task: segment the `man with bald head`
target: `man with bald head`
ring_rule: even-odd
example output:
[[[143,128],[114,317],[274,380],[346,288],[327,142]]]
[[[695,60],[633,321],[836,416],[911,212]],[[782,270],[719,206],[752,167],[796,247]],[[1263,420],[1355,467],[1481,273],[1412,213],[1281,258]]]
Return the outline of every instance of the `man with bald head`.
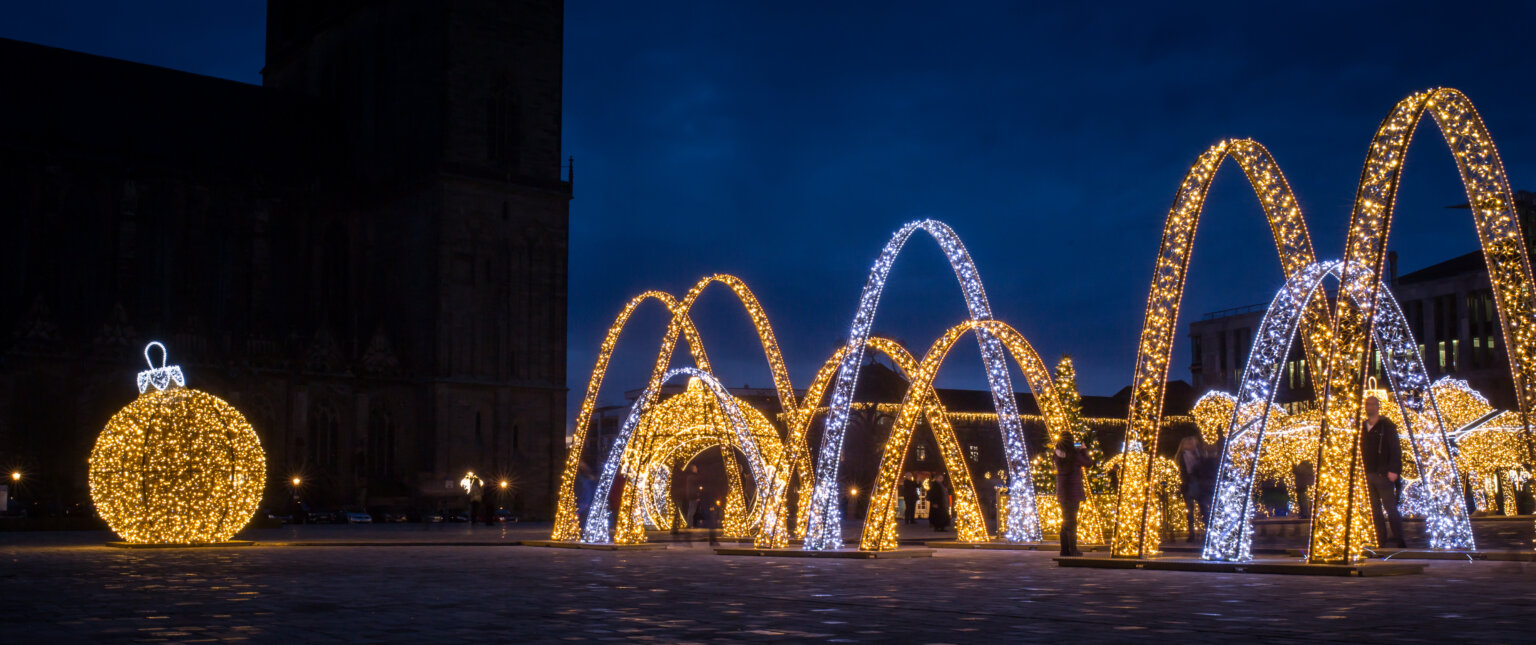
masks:
[[[1370,396],[1365,401],[1364,409],[1365,415],[1359,440],[1362,462],[1370,495],[1372,515],[1380,546],[1394,545],[1400,548],[1407,548],[1398,506],[1398,486],[1401,470],[1401,447],[1398,430],[1391,420],[1380,415],[1381,402],[1376,396]]]

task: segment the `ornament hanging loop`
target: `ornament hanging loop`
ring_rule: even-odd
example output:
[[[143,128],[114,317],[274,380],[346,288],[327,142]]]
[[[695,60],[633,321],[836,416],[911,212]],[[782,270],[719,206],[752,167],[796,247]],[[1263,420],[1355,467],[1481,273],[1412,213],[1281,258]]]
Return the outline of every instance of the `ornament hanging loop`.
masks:
[[[179,366],[173,365],[167,365],[168,359],[168,351],[164,345],[157,341],[153,341],[145,346],[144,354],[149,370],[138,373],[137,382],[139,393],[145,393],[151,385],[157,390],[165,390],[173,386],[185,386],[184,376]],[[160,366],[156,367],[151,356],[151,349],[159,347],[161,354]]]

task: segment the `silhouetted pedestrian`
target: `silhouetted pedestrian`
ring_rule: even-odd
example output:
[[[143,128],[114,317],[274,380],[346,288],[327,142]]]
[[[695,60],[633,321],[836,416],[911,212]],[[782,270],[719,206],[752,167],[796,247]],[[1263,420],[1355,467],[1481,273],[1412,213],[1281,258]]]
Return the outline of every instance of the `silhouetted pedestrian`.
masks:
[[[904,512],[906,524],[916,524],[915,516],[917,504],[920,494],[920,488],[914,476],[910,474],[907,474],[901,484],[901,496],[905,506]]]
[[[1391,420],[1380,415],[1380,401],[1376,396],[1366,398],[1364,407],[1366,416],[1359,438],[1361,461],[1370,493],[1373,520],[1377,529],[1378,544],[1384,546],[1391,542],[1400,548],[1407,548],[1398,503],[1398,492],[1401,468],[1401,445],[1397,428]]]
[[[950,491],[944,473],[937,473],[930,479],[927,497],[929,504],[929,519],[931,524],[936,532],[947,531],[951,521],[949,499]]]
[[[1075,441],[1069,434],[1064,433],[1058,442],[1054,452],[1056,471],[1056,490],[1057,500],[1062,512],[1062,523],[1060,533],[1060,555],[1070,557],[1083,555],[1077,548],[1077,514],[1081,502],[1086,499],[1083,468],[1092,465],[1092,460],[1083,444]]]

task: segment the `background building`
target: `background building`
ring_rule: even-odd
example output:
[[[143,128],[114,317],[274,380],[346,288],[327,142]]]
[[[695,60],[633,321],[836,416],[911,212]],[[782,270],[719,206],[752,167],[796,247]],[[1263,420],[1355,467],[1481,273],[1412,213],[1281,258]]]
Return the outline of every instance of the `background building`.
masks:
[[[1506,350],[1483,254],[1478,250],[1399,276],[1397,272],[1398,255],[1389,252],[1386,282],[1402,309],[1417,343],[1430,379],[1448,376],[1463,379],[1490,399],[1495,408],[1517,409]],[[1210,313],[1189,324],[1192,381],[1197,390],[1237,391],[1253,337],[1261,323],[1268,303]],[[1308,405],[1315,397],[1312,368],[1306,360],[1300,344],[1296,343],[1284,369],[1276,400],[1294,407]],[[1536,255],[1536,193],[1517,191],[1514,196],[1528,254]],[[1385,377],[1377,370],[1379,382],[1385,384]],[[1465,204],[1449,207],[1467,209]]]
[[[302,476],[304,497],[321,506],[428,506],[456,496],[456,482],[467,469],[507,477],[516,485],[503,504],[530,517],[549,515],[564,448],[568,203],[573,190],[560,162],[563,4],[558,0],[341,1],[270,0],[262,87],[0,39],[0,73],[8,84],[0,109],[0,215],[10,227],[0,243],[0,463],[24,468],[35,500],[69,509],[86,500],[86,459],[98,431],[132,397],[145,341],[163,340],[194,386],[230,400],[249,416],[268,453],[269,499],[286,498],[290,476]]]

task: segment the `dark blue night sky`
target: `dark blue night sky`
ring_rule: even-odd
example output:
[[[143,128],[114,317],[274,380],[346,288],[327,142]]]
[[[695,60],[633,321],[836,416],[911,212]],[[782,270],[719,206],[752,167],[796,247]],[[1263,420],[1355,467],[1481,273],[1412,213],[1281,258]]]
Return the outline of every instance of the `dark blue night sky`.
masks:
[[[748,281],[771,315],[797,384],[804,384],[845,334],[866,270],[892,230],[915,218],[942,218],[964,238],[982,272],[996,314],[1025,333],[1049,362],[1065,352],[1075,354],[1086,393],[1110,394],[1129,383],[1150,273],[1166,211],[1189,162],[1220,138],[1248,136],[1267,145],[1285,170],[1307,214],[1320,258],[1338,257],[1366,144],[1389,107],[1412,91],[1442,84],[1462,89],[1477,103],[1500,149],[1514,189],[1536,190],[1535,5],[1526,2],[1224,3],[1200,8],[1148,3],[1081,3],[1051,12],[1012,2],[770,3],[568,2],[566,9],[564,148],[576,158],[576,199],[572,202],[569,377],[573,412],[605,328],[628,297],[650,287],[680,292],[701,275],[727,271]],[[263,2],[59,2],[0,6],[0,35],[258,84],[263,54]],[[1261,212],[1237,166],[1228,164],[1215,184],[1197,242],[1182,318],[1269,300],[1282,278]],[[1392,242],[1406,272],[1476,249],[1477,240],[1467,212],[1443,208],[1466,200],[1437,128],[1426,124],[1409,155]],[[897,265],[875,329],[905,340],[918,352],[965,313],[952,275],[933,243],[919,239]],[[770,376],[744,317],[724,290],[707,296],[696,316],[720,375],[729,385],[768,385]],[[664,316],[657,308],[627,334],[603,398],[611,403],[643,382]],[[976,388],[984,384],[973,344],[959,349],[940,384]],[[1187,379],[1188,346],[1177,345],[1173,377]]]

